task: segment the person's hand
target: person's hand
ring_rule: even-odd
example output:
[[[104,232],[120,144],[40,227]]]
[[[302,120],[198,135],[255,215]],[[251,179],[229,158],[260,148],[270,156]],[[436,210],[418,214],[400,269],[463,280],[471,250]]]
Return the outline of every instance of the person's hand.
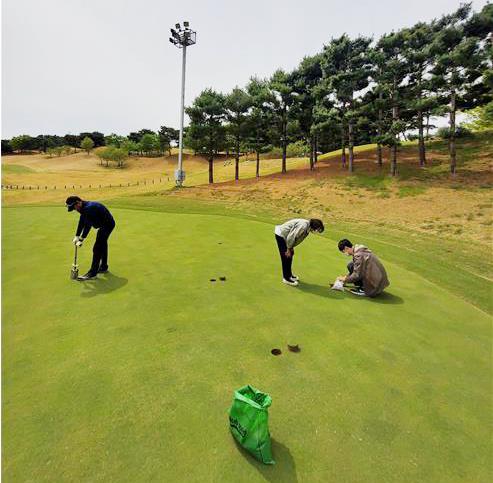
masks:
[[[336,280],[342,281],[344,283],[346,280],[346,276],[338,276]]]
[[[288,248],[285,253],[285,255],[287,258],[291,258],[294,254],[294,250]]]
[[[79,236],[75,236],[73,240],[73,244],[75,245],[79,240],[80,238]]]
[[[81,237],[79,237],[78,241],[74,244],[78,247],[81,247],[83,243],[83,240],[85,240]]]

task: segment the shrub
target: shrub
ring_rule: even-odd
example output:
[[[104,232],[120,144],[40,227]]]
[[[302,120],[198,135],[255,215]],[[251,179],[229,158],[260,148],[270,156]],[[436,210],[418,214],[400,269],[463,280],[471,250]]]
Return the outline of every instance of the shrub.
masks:
[[[306,156],[307,153],[309,153],[309,147],[306,142],[300,140],[293,143],[288,144],[287,149],[287,157],[302,157]]]
[[[455,134],[456,138],[463,138],[472,136],[472,132],[465,126],[460,126],[456,127],[456,129]],[[448,127],[442,127],[438,129],[437,134],[439,138],[444,139],[449,139],[450,137],[450,128]]]
[[[110,166],[109,162],[114,162],[118,168],[122,168],[128,156],[128,152],[123,148],[117,148],[114,146],[109,146],[104,148],[97,151],[97,155],[100,160],[100,164],[102,165],[104,160],[106,164],[106,168]]]
[[[8,154],[13,152],[13,150],[9,140],[6,140],[2,139],[1,142],[1,150],[2,154]]]
[[[460,138],[471,137],[473,136],[473,134],[470,129],[469,129],[465,126],[461,125],[456,128],[456,137]]]

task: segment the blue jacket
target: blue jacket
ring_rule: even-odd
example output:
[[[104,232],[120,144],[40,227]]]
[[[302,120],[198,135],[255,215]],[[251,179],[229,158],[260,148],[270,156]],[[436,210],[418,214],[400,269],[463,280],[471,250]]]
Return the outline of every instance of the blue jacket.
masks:
[[[82,238],[86,238],[92,226],[93,228],[99,228],[107,226],[109,227],[113,227],[115,223],[111,214],[107,208],[102,204],[98,202],[88,201],[84,201],[81,209],[79,222],[76,233],[76,236],[82,236]]]

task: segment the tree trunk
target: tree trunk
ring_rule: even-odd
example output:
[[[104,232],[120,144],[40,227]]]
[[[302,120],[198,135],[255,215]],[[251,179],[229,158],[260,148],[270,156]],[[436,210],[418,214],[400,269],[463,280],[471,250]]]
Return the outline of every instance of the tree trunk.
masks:
[[[310,137],[310,170],[314,170],[314,142],[313,137]]]
[[[211,184],[214,182],[213,179],[213,156],[212,154],[209,158],[209,184]]]
[[[394,134],[393,144],[391,148],[391,175],[396,177],[397,171],[397,147],[398,139],[397,134]],[[394,78],[392,97],[392,101],[393,105],[392,110],[392,119],[394,124],[398,119],[398,107],[396,101],[397,90],[396,79]]]
[[[349,148],[348,146],[349,154],[349,172],[353,172],[354,170],[354,153],[353,148],[354,148],[353,127],[353,123],[352,118],[349,122],[348,127],[348,136]]]
[[[455,144],[456,130],[456,93],[453,89],[451,93],[450,114],[450,131],[449,140],[450,162],[450,171],[452,175],[456,175],[456,148]]]
[[[391,148],[391,174],[392,176],[396,176],[397,172],[397,145],[398,144],[394,143]]]
[[[380,104],[378,112],[377,134],[379,137],[382,136],[382,131],[383,111],[381,107],[382,96],[383,98],[382,92],[379,92],[379,98]],[[382,146],[379,141],[377,144],[377,160],[379,167],[382,167],[383,163],[382,154]]]
[[[420,167],[425,166],[426,162],[425,145],[424,141],[423,128],[423,113],[421,107],[418,110],[418,133],[419,155],[419,161]],[[418,102],[421,102],[422,97],[421,78],[421,73],[418,79]]]
[[[258,149],[256,152],[256,177],[259,178],[260,159],[260,152]]]
[[[235,180],[238,181],[239,179],[239,166],[240,148],[239,139],[237,139],[235,154]]]
[[[287,120],[283,120],[282,133],[282,173],[286,173],[287,171],[286,167],[287,149]]]
[[[429,139],[430,120],[430,113],[428,112],[426,116],[426,139]]]
[[[315,135],[314,140],[314,162],[317,163],[318,161],[318,139],[317,135]]]
[[[418,110],[418,126],[419,148],[419,163],[421,167],[425,166],[426,162],[425,144],[424,139],[423,116],[422,110]]]
[[[346,141],[344,124],[342,124],[341,133],[341,148],[342,152],[341,156],[341,160],[343,168],[346,168]]]
[[[286,173],[287,171],[286,163],[287,155],[287,148],[286,141],[283,141],[282,152],[282,173]]]

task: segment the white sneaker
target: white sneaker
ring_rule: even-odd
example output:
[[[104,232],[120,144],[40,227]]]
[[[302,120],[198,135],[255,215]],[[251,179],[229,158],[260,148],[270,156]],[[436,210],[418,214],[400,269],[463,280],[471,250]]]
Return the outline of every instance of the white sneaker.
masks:
[[[291,279],[295,281],[299,281],[299,277],[295,275],[292,275]]]
[[[299,285],[298,281],[294,280],[287,280],[283,278],[282,282],[285,284],[292,286],[297,286]]]

